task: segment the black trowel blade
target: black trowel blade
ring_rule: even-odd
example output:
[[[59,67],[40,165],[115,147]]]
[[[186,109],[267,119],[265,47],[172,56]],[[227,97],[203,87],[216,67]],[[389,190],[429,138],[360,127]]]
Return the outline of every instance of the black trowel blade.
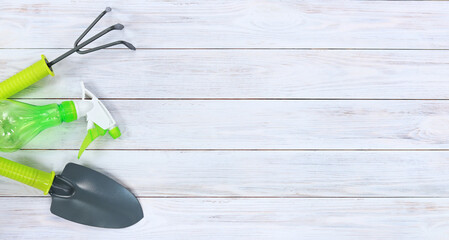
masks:
[[[107,228],[124,228],[132,225],[140,221],[143,217],[143,212],[140,204],[137,198],[129,191],[121,185],[104,175],[91,169],[76,164],[68,163],[60,176],[59,174],[55,179],[50,192],[52,199],[51,212],[56,215],[68,220],[82,224],[91,226]]]

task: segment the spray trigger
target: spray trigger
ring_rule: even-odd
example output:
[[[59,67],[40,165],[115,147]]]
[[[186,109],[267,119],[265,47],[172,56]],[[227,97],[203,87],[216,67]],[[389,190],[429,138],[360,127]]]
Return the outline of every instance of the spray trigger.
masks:
[[[94,123],[94,128],[88,130],[88,133],[85,138],[82,144],[78,155],[78,159],[80,159],[81,155],[82,155],[87,147],[97,138],[101,136],[103,136],[108,132],[97,125],[95,124]]]
[[[82,101],[75,103],[76,109],[77,107],[78,119],[85,116],[87,121],[87,128],[88,132],[82,144],[78,156],[78,160],[84,152],[91,143],[100,136],[104,136],[108,131],[110,136],[114,139],[120,138],[121,134],[120,129],[117,127],[116,122],[108,110],[104,105],[92,92],[85,88],[83,81],[81,85],[83,93]],[[87,101],[86,96],[92,99]]]

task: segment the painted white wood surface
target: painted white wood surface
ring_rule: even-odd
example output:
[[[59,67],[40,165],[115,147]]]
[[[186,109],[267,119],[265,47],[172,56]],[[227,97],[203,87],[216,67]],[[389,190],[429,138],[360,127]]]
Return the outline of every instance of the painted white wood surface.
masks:
[[[110,6],[115,10],[98,25],[104,27],[120,22],[126,26],[125,30],[107,37],[108,41],[120,37],[133,42],[139,48],[398,48],[403,49],[418,48],[449,49],[447,29],[449,28],[449,5],[443,1],[412,2],[394,1],[341,1],[329,0],[321,1],[309,0],[305,1],[237,0],[223,1],[219,0],[205,1],[198,0],[180,1],[155,1],[137,0],[124,2],[120,0],[97,1],[81,0],[74,1],[68,0],[53,1],[49,0],[37,1],[4,1],[0,4],[2,33],[0,44],[1,48],[68,48],[105,6]]]
[[[45,79],[14,97],[19,98],[79,98],[81,93],[79,82],[83,81],[102,98],[125,98],[129,99],[142,98],[148,99],[169,98],[287,98],[304,99],[311,98],[392,99],[449,99],[449,51],[425,51],[421,50],[409,51],[379,50],[334,50],[330,51],[320,50],[148,50],[140,49],[134,53],[123,50],[104,51],[87,56],[74,55],[53,67],[57,77]],[[61,49],[52,50],[46,49],[32,50],[0,49],[0,78],[7,78],[40,58],[43,53],[51,60],[66,51]]]
[[[36,236],[50,236],[56,239],[203,239],[268,239],[273,240],[284,239],[288,240],[309,239],[392,239],[420,239],[439,240],[446,239],[449,233],[449,200],[444,198],[436,199],[311,199],[166,199],[141,199],[146,217],[143,221],[128,229],[103,231],[64,221],[49,213],[50,198],[0,198],[0,211],[10,217],[0,219],[0,238],[5,239],[36,239]]]
[[[449,151],[418,151],[414,152],[390,151],[237,151],[87,151],[81,160],[76,160],[77,151],[20,151],[12,154],[2,154],[2,156],[42,170],[61,172],[67,162],[82,164],[112,176],[141,197],[294,197],[299,198],[310,197],[449,197]],[[42,192],[1,177],[0,182],[0,196],[41,196]]]
[[[92,144],[91,149],[300,149],[449,149],[449,101],[399,101],[321,100],[307,101],[285,100],[280,101],[270,100],[242,100],[232,101],[222,100],[160,101],[136,100],[106,100],[105,105],[111,110],[122,130],[122,137],[114,141],[107,135],[97,140]],[[25,149],[78,149],[86,134],[86,121],[78,121],[47,130],[33,140]],[[28,100],[27,102],[38,104],[53,102],[46,100]]]
[[[157,1],[135,0],[129,1],[42,0],[38,1],[1,1],[0,9],[0,80],[38,60],[41,53],[52,59],[68,49],[81,32],[104,7],[111,6],[115,10],[104,18],[96,30],[120,22],[126,26],[125,31],[111,33],[100,43],[125,38],[140,48],[135,52],[114,49],[85,56],[74,56],[55,66],[56,78],[46,79],[16,96],[32,103],[50,103],[49,98],[79,98],[79,82],[83,81],[106,102],[121,125],[124,135],[117,142],[105,137],[94,143],[79,163],[109,174],[139,195],[147,217],[134,227],[118,231],[90,228],[67,222],[49,214],[50,199],[27,187],[0,177],[0,239],[33,239],[46,237],[72,239],[294,239],[447,239],[448,233],[449,108],[448,95],[449,3],[441,1],[226,1]],[[76,150],[84,137],[84,124],[80,122],[45,131],[23,151],[1,155],[44,170],[61,171],[65,163],[76,160]]]

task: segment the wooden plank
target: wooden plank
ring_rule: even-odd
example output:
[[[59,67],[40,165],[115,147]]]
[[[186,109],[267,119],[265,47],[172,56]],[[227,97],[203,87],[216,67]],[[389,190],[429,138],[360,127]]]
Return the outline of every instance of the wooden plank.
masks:
[[[107,3],[87,0],[72,1],[68,0],[56,1],[41,0],[37,1],[4,2],[0,7],[1,48],[68,48],[98,14],[107,6],[113,7],[114,11],[99,24],[98,29],[120,22],[126,26],[125,31],[111,34],[103,42],[119,39],[129,40],[139,48],[398,48],[402,49],[417,48],[448,49],[449,45],[447,38],[447,30],[449,26],[449,6],[446,2],[430,1],[423,2],[419,1],[406,2],[400,1],[300,1],[243,1],[239,0],[225,1],[154,1],[136,0],[126,4],[119,0],[112,0]]]
[[[228,152],[224,151],[192,151],[188,152],[174,151],[87,151],[81,160],[75,160],[77,151],[20,151],[13,154],[2,154],[2,156],[45,171],[61,172],[67,162],[71,161],[90,167],[113,177],[126,186],[130,187],[138,196],[145,197],[291,197],[436,197],[449,196],[449,175],[449,151],[419,152],[381,152],[345,151],[305,152],[253,151]],[[42,196],[41,192],[0,176],[0,196]]]
[[[46,79],[15,96],[19,98],[79,98],[81,93],[79,82],[84,80],[101,98],[261,98],[315,98],[404,99],[448,99],[449,51],[355,51],[265,50],[212,50],[208,51],[200,50],[146,50],[140,50],[134,53],[128,53],[124,51],[106,51],[88,56],[75,56],[55,66],[56,77]],[[50,60],[56,57],[64,50],[4,50],[0,51],[0,79],[5,79],[39,59],[40,54],[45,53]]]
[[[107,136],[101,138],[92,144],[91,149],[296,149],[449,149],[447,128],[449,105],[448,101],[350,101],[346,100],[336,101],[294,101],[290,100],[280,101],[260,101],[252,100],[230,101],[140,101],[110,100],[104,102],[114,115],[122,130],[123,136],[116,141]],[[86,133],[86,124],[83,120],[47,130],[32,141],[25,149],[78,149]],[[48,103],[51,101],[27,101],[36,104]]]
[[[7,239],[34,239],[38,236],[51,236],[58,239],[90,239],[93,235],[97,239],[180,239],[214,239],[284,239],[288,240],[313,239],[445,239],[449,233],[447,219],[449,215],[449,199],[443,199],[141,199],[146,217],[142,221],[128,229],[106,231],[102,229],[87,227],[69,222],[52,215],[49,211],[50,198],[0,198],[0,212],[9,217],[0,219],[0,237]]]

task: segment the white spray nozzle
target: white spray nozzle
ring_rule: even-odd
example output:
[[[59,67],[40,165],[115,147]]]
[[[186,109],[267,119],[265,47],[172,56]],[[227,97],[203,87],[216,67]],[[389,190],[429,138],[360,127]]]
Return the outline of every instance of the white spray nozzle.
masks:
[[[108,132],[114,140],[121,136],[120,130],[117,126],[115,121],[109,111],[104,105],[92,92],[85,88],[83,81],[81,84],[83,94],[82,101],[75,103],[76,110],[79,118],[86,116],[88,133],[81,147],[78,159],[84,151],[94,140],[100,136],[104,136]],[[86,96],[92,99],[87,101]]]
[[[104,105],[92,92],[85,88],[83,81],[81,84],[83,95],[82,99],[81,104],[79,104],[80,115],[83,116],[83,115],[87,117],[88,125],[93,125],[93,123],[106,130],[110,130],[116,127],[116,122],[113,118],[109,111]],[[86,100],[86,96],[92,99],[90,100]],[[87,111],[88,112],[82,112]]]

